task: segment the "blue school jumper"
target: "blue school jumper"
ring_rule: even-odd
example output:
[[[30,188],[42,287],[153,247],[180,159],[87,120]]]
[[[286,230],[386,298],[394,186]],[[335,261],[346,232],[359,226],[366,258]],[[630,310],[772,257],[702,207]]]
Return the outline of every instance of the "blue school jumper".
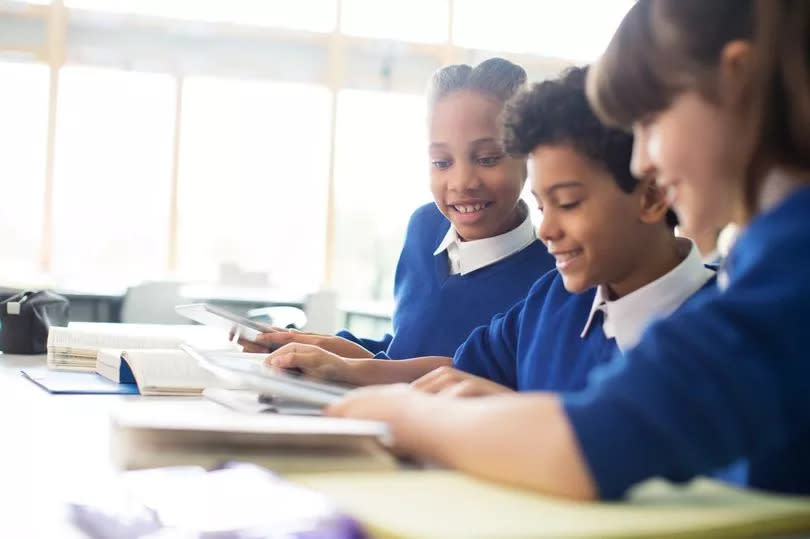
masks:
[[[484,377],[518,391],[548,391],[563,392],[580,390],[585,387],[590,372],[597,366],[611,361],[619,350],[615,339],[606,337],[602,325],[602,311],[596,311],[595,318],[584,337],[580,336],[590,314],[596,292],[596,287],[580,294],[569,293],[564,287],[561,275],[556,271],[551,271],[535,284],[526,298],[504,314],[494,317],[488,326],[477,328],[455,354],[454,366],[469,373]],[[716,285],[712,277],[700,290],[681,305],[680,309]]]
[[[427,356],[451,356],[474,328],[487,323],[495,314],[504,312],[525,296],[536,279],[553,267],[555,262],[540,241],[536,241],[520,251],[490,265],[464,275],[451,275],[446,251],[434,256],[434,252],[448,231],[451,224],[439,211],[434,203],[418,208],[411,217],[396,272],[394,292],[396,306],[392,322],[394,334],[385,336],[382,340],[361,339],[344,330],[337,334],[360,344],[380,358],[400,359]]]
[[[746,458],[749,465],[744,485],[789,493],[810,493],[810,350],[807,343],[810,320],[810,188],[803,188],[775,207],[755,218],[738,240],[718,281],[722,290],[706,296],[648,328],[638,346],[598,370],[585,391],[563,396],[563,406],[602,498],[620,497],[632,484],[657,475],[679,482]]]

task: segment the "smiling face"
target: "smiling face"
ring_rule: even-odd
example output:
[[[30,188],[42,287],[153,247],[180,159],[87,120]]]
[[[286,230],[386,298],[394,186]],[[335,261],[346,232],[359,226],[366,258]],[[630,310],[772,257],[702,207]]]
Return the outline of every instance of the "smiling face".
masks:
[[[571,292],[580,293],[602,283],[618,296],[633,290],[637,275],[644,266],[645,253],[651,242],[656,241],[655,227],[665,226],[661,222],[651,225],[642,218],[645,182],[641,182],[632,193],[623,192],[609,172],[569,146],[561,145],[540,145],[531,154],[531,187],[544,216],[537,233],[555,259],[566,289]]]
[[[686,92],[677,97],[670,107],[649,119],[634,125],[635,142],[633,152],[632,169],[636,177],[651,177],[665,190],[670,205],[675,209],[684,228],[699,233],[718,230],[735,217],[735,205],[739,204],[739,192],[746,165],[739,127],[722,108],[708,102],[695,92]]]
[[[498,119],[503,104],[476,92],[463,90],[451,93],[438,101],[432,113],[429,132],[430,143],[429,152],[431,168],[431,189],[438,208],[452,223],[460,237],[466,240],[476,240],[500,235],[518,226],[521,221],[518,202],[526,176],[525,160],[506,155],[501,144]]]

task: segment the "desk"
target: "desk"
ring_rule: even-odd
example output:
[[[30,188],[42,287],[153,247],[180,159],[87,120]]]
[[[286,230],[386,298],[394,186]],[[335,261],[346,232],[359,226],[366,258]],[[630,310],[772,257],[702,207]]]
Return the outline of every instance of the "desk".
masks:
[[[589,505],[552,499],[501,486],[495,486],[447,471],[425,472],[405,471],[349,475],[338,473],[296,476],[291,479],[327,494],[369,525],[384,530],[402,530],[400,535],[426,537],[500,537],[505,523],[518,530],[509,537],[584,535],[595,538],[614,531],[614,536],[644,535],[650,537],[670,535],[706,536],[719,529],[744,533],[746,523],[792,513],[793,521],[758,529],[770,530],[770,537],[777,531],[810,531],[810,513],[804,499],[784,499],[725,488],[717,495],[717,487],[690,491],[655,488],[636,503]],[[109,412],[113,407],[139,396],[50,395],[19,375],[19,369],[44,364],[44,356],[0,356],[0,537],[18,538],[37,537],[80,538],[84,536],[70,524],[62,503],[80,493],[94,490],[116,476],[109,459]],[[206,400],[182,397],[189,406],[216,406]],[[174,404],[177,398],[148,397],[150,401]],[[463,495],[473,501],[457,503]],[[808,537],[804,534],[789,537]]]
[[[106,395],[51,395],[26,379],[18,372],[23,368],[45,365],[45,356],[21,356],[0,354],[0,537],[44,537],[75,538],[86,537],[69,523],[63,505],[63,501],[113,479],[116,473],[109,458],[110,411],[127,400],[140,399],[140,396]],[[182,397],[192,406],[217,406],[201,398]],[[150,401],[173,401],[170,397],[149,397]]]

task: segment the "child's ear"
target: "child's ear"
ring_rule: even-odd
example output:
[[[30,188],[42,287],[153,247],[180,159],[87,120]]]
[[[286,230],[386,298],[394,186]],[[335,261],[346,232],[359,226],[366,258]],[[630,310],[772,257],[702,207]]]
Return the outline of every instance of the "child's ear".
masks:
[[[667,202],[665,191],[658,186],[653,179],[641,179],[639,187],[642,191],[642,195],[640,201],[641,206],[640,211],[640,218],[644,223],[653,224],[663,221],[666,217],[666,215],[670,208]]]

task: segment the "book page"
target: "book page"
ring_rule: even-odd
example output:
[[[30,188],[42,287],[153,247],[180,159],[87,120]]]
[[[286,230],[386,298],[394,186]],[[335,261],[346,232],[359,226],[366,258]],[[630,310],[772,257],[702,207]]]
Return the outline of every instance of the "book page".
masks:
[[[149,349],[147,350],[130,350],[125,353],[125,358],[132,370],[142,394],[159,393],[201,393],[205,387],[222,387],[220,380],[197,364],[195,360],[180,349]]]

